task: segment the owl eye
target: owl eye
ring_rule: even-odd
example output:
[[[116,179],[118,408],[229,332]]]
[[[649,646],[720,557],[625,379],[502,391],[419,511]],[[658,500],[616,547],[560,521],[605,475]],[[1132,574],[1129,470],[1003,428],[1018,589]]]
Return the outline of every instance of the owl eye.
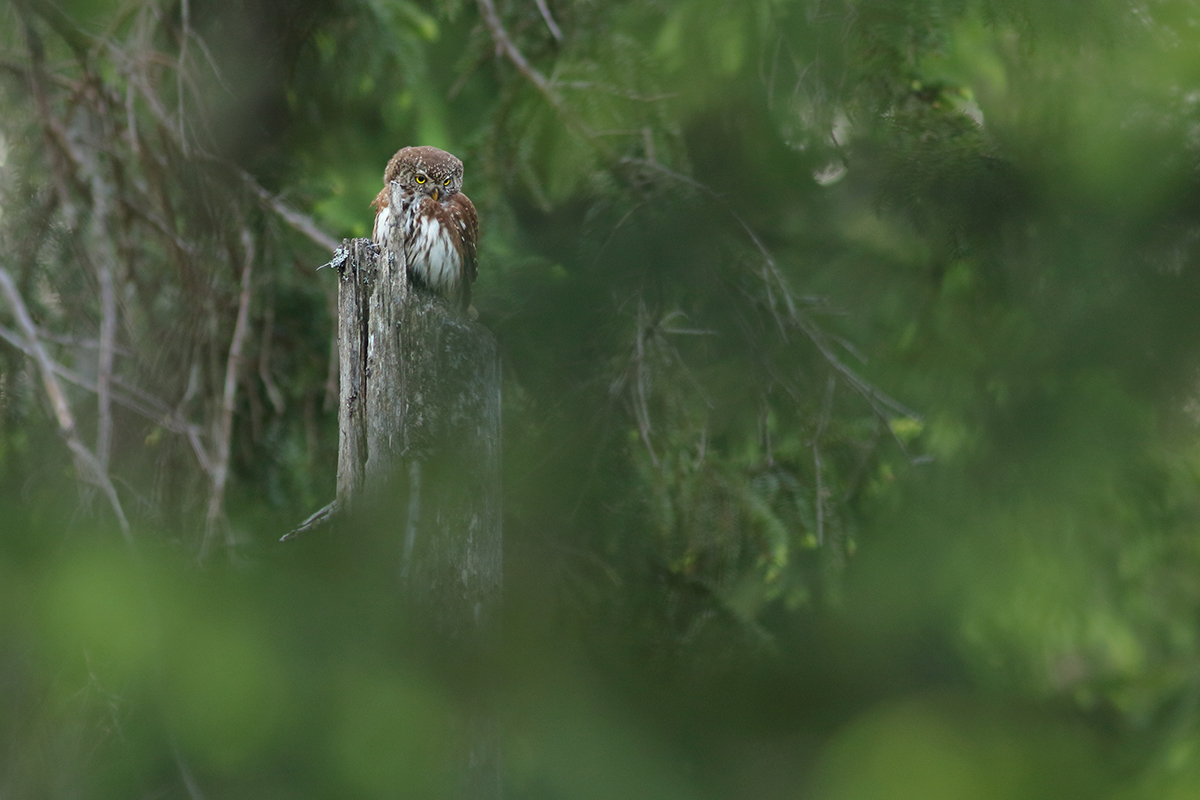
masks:
[[[417,175],[415,179],[418,184],[422,184],[426,182],[426,177],[423,175]]]
[[[443,185],[448,187],[451,183],[451,179],[452,178],[448,177],[443,181]]]

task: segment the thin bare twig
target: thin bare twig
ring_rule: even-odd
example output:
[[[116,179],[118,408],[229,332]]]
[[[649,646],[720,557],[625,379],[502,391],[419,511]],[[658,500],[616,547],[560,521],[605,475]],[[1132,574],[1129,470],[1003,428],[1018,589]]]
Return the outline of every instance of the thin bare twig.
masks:
[[[185,239],[167,223],[162,216],[150,209],[144,208],[129,196],[122,196],[120,201],[124,209],[147,223],[152,227],[166,240],[168,245],[181,254],[193,259],[198,255],[196,247]]]
[[[107,473],[109,464],[113,428],[111,406],[111,385],[113,373],[117,316],[113,269],[115,260],[108,235],[107,226],[109,203],[109,189],[98,174],[99,166],[95,165],[97,173],[92,175],[92,228],[93,244],[96,257],[92,259],[99,287],[101,318],[97,367],[97,392],[98,414],[96,455],[102,469]]]
[[[266,391],[268,397],[277,415],[283,414],[286,407],[283,395],[271,376],[270,359],[275,313],[273,301],[268,304],[264,315],[261,344],[259,350],[259,356],[258,373]]]
[[[588,81],[556,81],[555,86],[564,89],[572,89],[586,91],[595,91],[640,102],[654,103],[678,97],[678,93],[673,92],[654,95],[643,95],[636,92],[607,84]]]
[[[692,187],[708,196],[735,220],[762,256],[765,268],[771,279],[768,283],[769,293],[773,282],[782,291],[783,298],[789,317],[795,317],[797,310],[792,294],[772,255],[753,228],[733,209],[722,195],[704,183],[669,168],[657,161],[646,159],[623,158],[621,162],[651,169]]]
[[[173,433],[185,436],[193,448],[199,464],[206,474],[211,473],[211,461],[200,437],[201,431],[199,426],[186,420],[178,411],[169,407],[166,403],[137,387],[133,386],[114,376],[111,398],[114,403],[122,406]],[[50,364],[55,374],[67,382],[93,393],[98,393],[97,383],[51,359]],[[24,338],[15,332],[0,325],[0,338],[32,358],[36,355]]]
[[[237,97],[232,88],[226,80],[215,59],[208,47],[203,37],[199,35],[196,31],[192,30],[189,35],[196,41],[205,57],[215,77],[222,88],[230,97]]]
[[[207,555],[217,528],[224,514],[224,495],[228,472],[237,383],[243,356],[243,347],[249,327],[249,312],[251,296],[253,265],[255,255],[254,240],[248,228],[242,227],[241,238],[244,261],[242,270],[238,312],[227,358],[220,418],[214,427],[215,457],[211,466],[211,490],[206,521],[206,526],[199,557],[203,561]],[[232,544],[227,529],[227,545]]]
[[[557,41],[561,41],[563,37],[561,30],[554,20],[546,3],[545,0],[536,0],[536,4],[546,24],[552,35]]]
[[[310,217],[296,210],[279,197],[263,187],[247,172],[236,166],[229,165],[249,189],[258,197],[261,202],[282,218],[292,227],[320,246],[332,252],[337,250],[339,243],[332,237],[322,231]]]
[[[635,352],[635,382],[636,398],[634,409],[640,434],[654,465],[658,468],[659,462],[650,439],[651,423],[647,400],[649,393],[647,385],[649,378],[649,368],[646,363],[645,342],[648,325],[648,314],[643,300],[639,299]]]
[[[898,402],[858,375],[841,361],[833,351],[825,333],[810,320],[807,315],[802,315],[798,320],[798,325],[816,346],[831,366],[842,375],[847,382],[869,402],[878,415],[887,419],[887,415],[881,409],[886,408],[902,416],[915,420],[921,420],[921,416],[911,409]]]
[[[176,74],[178,105],[178,137],[180,141],[184,158],[188,158],[188,145],[185,124],[185,102],[184,79],[188,45],[190,38],[190,23],[189,0],[181,0],[181,11],[182,33]]]
[[[335,499],[305,519],[299,526],[280,537],[280,542],[292,540],[300,535],[317,528],[329,521],[336,515],[339,507],[336,499]]]
[[[180,134],[181,117],[179,122],[173,122],[171,115],[152,86],[147,71],[134,69],[131,65],[129,73],[130,85],[136,84],[150,111],[162,126],[163,130],[172,136],[186,157],[189,153],[231,170],[258,199],[292,227],[320,246],[332,252],[337,249],[338,242],[323,232],[310,217],[293,208],[279,197],[261,186],[253,176],[233,163],[208,153],[195,144],[190,145]],[[131,61],[114,43],[109,42],[108,46],[118,60]],[[176,66],[168,62],[164,66]]]
[[[126,122],[128,139],[131,152],[135,158],[140,155],[140,148],[137,127],[135,108],[135,102],[136,94],[134,90],[133,82],[131,80],[126,83],[125,98]]]
[[[52,362],[37,336],[36,330],[27,308],[7,270],[0,266],[0,289],[6,297],[41,374],[44,389],[54,411],[61,435],[72,452],[80,479],[101,489],[108,499],[127,543],[133,545],[131,529],[115,489],[106,471],[95,456],[80,439],[69,404],[55,373]]]
[[[86,350],[98,351],[101,345],[98,339],[89,339],[55,333],[38,325],[37,333],[39,338],[44,341],[79,349]],[[114,345],[114,355],[130,356],[133,352],[126,348]]]
[[[94,393],[98,391],[97,383],[51,359],[51,365],[55,374],[70,383]],[[124,395],[115,390],[112,394],[113,401],[157,422],[161,414],[152,405]],[[22,335],[0,325],[0,338],[32,359],[35,354]],[[37,334],[40,339],[53,340],[38,330]],[[152,398],[156,402],[160,402]]]
[[[540,92],[557,108],[561,107],[562,102],[553,85],[541,72],[531,65],[509,36],[502,23],[496,10],[493,0],[478,0],[478,5],[495,45],[497,54],[506,58],[537,87]]]
[[[793,293],[783,272],[758,234],[726,199],[703,183],[669,169],[656,160],[653,137],[646,136],[646,160],[641,163],[690,185],[706,195],[734,220],[761,255],[761,291],[765,291],[768,307],[784,339],[790,334],[806,336],[832,368],[825,406],[812,445],[817,484],[817,538],[823,544],[825,537],[825,493],[821,440],[829,416],[832,393],[836,380],[845,380],[852,389],[866,399],[874,413],[885,421],[896,413],[919,420],[917,414],[880,391],[843,362],[844,352],[838,349],[838,345],[857,355],[851,346],[822,329],[803,305],[807,301]],[[632,362],[619,382],[625,388],[642,440],[655,464],[659,462],[652,445],[648,398],[652,388],[649,356],[655,353],[655,343],[646,340],[653,329],[640,307]],[[560,84],[546,77],[523,54],[503,26],[493,0],[478,0],[481,15],[490,31],[496,54],[510,62],[561,114],[565,123],[572,125],[559,93],[564,88],[577,88],[572,84]],[[542,0],[536,0],[548,24],[553,23]],[[632,135],[644,132],[631,130],[614,132],[622,135]],[[606,135],[608,131],[592,131],[588,137]],[[603,149],[604,143],[593,141],[593,145]],[[761,296],[757,291],[754,295],[756,303]],[[659,329],[668,332],[659,322]]]
[[[833,395],[836,381],[832,375],[827,380],[826,393],[820,418],[812,440],[812,448],[816,483],[815,496],[817,531],[816,537],[818,546],[824,545],[824,532],[825,490],[823,479],[823,463],[820,450],[820,440],[831,416]]]
[[[71,157],[71,148],[64,131],[56,122],[50,110],[50,102],[44,85],[45,75],[44,64],[45,56],[44,45],[27,14],[25,4],[17,3],[16,7],[20,16],[30,56],[30,67],[27,73],[30,90],[34,99],[34,107],[42,127],[54,179],[54,184],[67,228],[74,229],[77,216],[77,212],[71,196],[67,171],[62,159]]]
[[[180,773],[181,778],[188,793],[189,800],[206,800],[205,796],[196,779],[189,765],[176,744],[172,740],[172,749],[176,765]]]
[[[768,302],[782,332],[792,327],[800,329],[818,349],[831,366],[858,392],[869,402],[875,412],[886,419],[885,409],[915,420],[920,420],[921,416],[889,396],[860,376],[844,363],[833,350],[828,336],[811,318],[798,307],[786,279],[770,252],[755,231],[728,203],[723,196],[705,184],[656,162],[640,159],[625,158],[622,162],[649,168],[694,188],[711,198],[736,221],[763,258],[763,280],[768,293]],[[786,313],[782,316],[776,312],[775,301],[776,291],[781,297]]]
[[[224,488],[229,479],[230,443],[238,376],[246,371],[249,284],[243,283],[223,393],[206,399],[203,424],[190,422],[186,413],[204,382],[189,382],[189,396],[176,408],[121,379],[117,373],[119,326],[127,322],[136,337],[139,315],[122,315],[121,281],[126,277],[151,299],[162,286],[161,275],[143,282],[136,257],[123,270],[124,230],[145,225],[162,236],[164,249],[179,260],[184,292],[203,290],[206,284],[198,266],[208,256],[206,243],[186,233],[168,184],[182,160],[203,161],[237,190],[228,198],[235,210],[258,204],[323,248],[334,251],[337,244],[311,219],[259,184],[247,171],[205,150],[207,121],[200,82],[208,66],[222,87],[229,88],[205,42],[192,27],[191,0],[179,0],[174,19],[162,3],[135,0],[119,12],[106,34],[84,37],[47,2],[17,3],[16,12],[30,55],[23,64],[3,60],[0,69],[19,73],[28,83],[31,105],[40,125],[50,173],[48,201],[73,236],[85,274],[96,276],[99,333],[96,342],[79,344],[96,350],[95,374],[81,375],[52,359],[51,335],[0,327],[0,338],[21,350],[40,367],[61,433],[75,456],[77,470],[86,481],[96,483],[116,503],[108,472],[116,438],[112,405],[127,408],[164,429],[186,437],[211,489],[203,549],[220,543],[213,537],[224,518]],[[67,403],[62,389],[71,383],[97,395],[97,433],[91,454],[74,446],[80,434]],[[63,71],[47,63],[43,40],[50,30],[68,40],[78,60]],[[271,379],[269,330],[261,370],[273,404],[280,409],[283,396]],[[243,279],[252,277],[255,241],[244,241]],[[175,41],[174,53],[159,48],[162,41]],[[115,66],[115,72],[94,68],[105,61]],[[235,271],[239,256],[236,241],[231,247]],[[77,222],[90,218],[90,229],[77,230]],[[141,260],[153,260],[158,253],[140,253]]]

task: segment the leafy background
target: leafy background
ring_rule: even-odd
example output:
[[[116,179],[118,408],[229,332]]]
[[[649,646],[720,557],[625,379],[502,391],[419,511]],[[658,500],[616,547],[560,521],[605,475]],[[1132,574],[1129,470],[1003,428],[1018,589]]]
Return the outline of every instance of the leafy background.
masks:
[[[435,797],[451,791],[440,754],[454,748],[445,721],[484,674],[502,710],[506,792],[512,798],[1185,798],[1200,792],[1200,408],[1197,404],[1200,97],[1200,8],[1188,1],[1063,3],[860,0],[437,2],[382,0],[61,2],[17,0],[0,8],[0,263],[12,285],[0,315],[0,797]],[[500,340],[504,367],[505,615],[502,652],[474,672],[440,662],[397,593],[383,526],[338,539],[279,545],[276,538],[333,496],[336,443],[333,274],[315,270],[342,236],[364,236],[386,158],[412,142],[458,153],[485,229],[475,307]],[[55,368],[74,424],[56,418],[17,305]]]

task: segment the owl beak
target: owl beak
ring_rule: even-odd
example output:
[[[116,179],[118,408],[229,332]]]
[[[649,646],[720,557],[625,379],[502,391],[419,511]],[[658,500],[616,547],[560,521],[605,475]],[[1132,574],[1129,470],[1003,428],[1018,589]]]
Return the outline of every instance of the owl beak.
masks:
[[[436,202],[438,201],[440,192],[438,188],[434,188],[431,193],[432,199]]]

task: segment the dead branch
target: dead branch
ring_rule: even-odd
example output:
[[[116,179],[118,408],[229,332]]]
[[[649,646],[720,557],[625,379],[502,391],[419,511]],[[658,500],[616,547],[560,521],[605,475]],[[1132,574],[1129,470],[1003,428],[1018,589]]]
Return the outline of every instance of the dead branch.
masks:
[[[133,0],[114,15],[106,30],[84,32],[49,0],[21,0],[14,11],[29,56],[20,62],[0,59],[0,71],[17,74],[26,84],[32,118],[39,126],[47,171],[49,213],[70,235],[75,261],[95,290],[95,316],[99,329],[94,341],[33,330],[32,342],[20,326],[0,327],[0,337],[41,366],[47,393],[82,478],[93,479],[115,503],[117,494],[105,487],[122,418],[114,415],[113,406],[126,409],[187,440],[205,477],[206,521],[202,550],[220,544],[214,536],[225,520],[224,496],[229,475],[237,381],[246,370],[253,263],[266,246],[242,229],[242,248],[233,236],[231,260],[236,274],[238,258],[244,257],[237,318],[231,343],[220,343],[212,275],[200,267],[213,258],[208,230],[197,237],[187,215],[191,207],[173,185],[185,161],[206,184],[201,201],[222,207],[216,217],[242,219],[255,204],[320,246],[334,251],[337,245],[313,220],[259,184],[251,174],[213,153],[205,100],[207,72],[226,90],[231,91],[206,43],[192,25],[192,0],[165,6],[155,0]],[[215,352],[216,371],[225,381],[193,381],[178,408],[119,377],[118,345],[125,324],[133,341],[142,334],[175,336],[182,371],[196,353]],[[91,457],[73,444],[80,432],[61,389],[69,383],[95,394],[97,431]],[[95,373],[81,374],[54,360],[50,340],[95,351]],[[177,280],[184,295],[199,300],[180,319],[159,321],[154,303]],[[270,328],[266,325],[259,369],[273,406],[283,411],[285,394],[272,378]],[[61,37],[74,54],[61,64],[49,63],[44,38]],[[145,231],[162,246],[134,250],[129,235]],[[131,299],[148,305],[126,311],[125,280],[139,291]],[[141,264],[155,265],[178,264],[178,271],[142,271]],[[215,199],[210,193],[217,185],[234,189]],[[53,272],[49,291],[62,291]],[[224,366],[219,362],[223,347],[229,348]]]
[[[557,95],[551,82],[535,68],[528,61],[509,36],[498,15],[493,0],[478,0],[478,5],[495,45],[497,55],[506,57],[525,77],[531,81],[553,106],[560,108],[562,104],[561,98]]]
[[[52,362],[37,336],[36,330],[23,299],[20,295],[7,269],[0,267],[0,289],[6,297],[41,374],[44,389],[54,411],[60,432],[72,453],[80,479],[101,489],[108,499],[128,545],[133,545],[131,529],[115,489],[106,471],[97,458],[83,443],[79,437],[69,404],[55,373]]]
[[[545,22],[553,37],[560,42],[563,38],[563,34],[553,18],[547,5],[545,0],[536,0],[536,4]]]
[[[294,229],[301,233],[320,246],[332,252],[337,249],[337,242],[322,231],[310,217],[296,210],[278,196],[261,186],[254,177],[240,167],[205,151],[193,143],[189,143],[182,128],[182,107],[176,120],[167,109],[152,85],[146,69],[136,69],[134,60],[112,42],[106,42],[115,59],[128,65],[128,79],[131,87],[136,86],[152,114],[185,157],[199,157],[231,171],[258,199],[262,204],[279,216]],[[161,66],[179,69],[183,64],[161,57],[148,60],[161,62]],[[200,94],[199,89],[193,85],[193,94]],[[126,104],[131,107],[133,101],[127,99]]]
[[[813,437],[811,445],[813,456],[815,480],[815,502],[817,530],[816,536],[818,547],[824,544],[825,491],[823,472],[823,462],[820,450],[820,440],[829,421],[832,411],[835,378],[831,375],[827,381],[826,394],[816,430]]]
[[[786,335],[786,329],[797,328],[807,336],[830,365],[860,394],[869,402],[875,413],[887,420],[885,409],[915,420],[920,420],[922,416],[892,398],[859,375],[842,361],[834,351],[828,334],[806,313],[797,306],[794,295],[785,277],[768,249],[754,230],[729,204],[720,194],[705,184],[654,161],[626,158],[621,162],[648,168],[696,189],[707,196],[733,218],[763,258],[763,281],[768,297],[768,304],[781,331]],[[776,292],[780,296],[787,314],[781,316],[776,309]]]
[[[249,311],[251,296],[253,265],[255,254],[254,239],[248,228],[243,226],[241,236],[244,262],[242,270],[238,312],[227,358],[220,418],[214,427],[215,455],[211,471],[211,490],[206,521],[206,526],[199,557],[203,561],[212,543],[212,539],[224,513],[224,496],[228,472],[234,412],[239,371],[242,363],[244,342],[249,328]],[[226,543],[232,547],[233,543],[227,528]]]
[[[160,399],[114,376],[111,397],[113,402],[172,432],[190,438],[195,446],[199,444],[200,427],[194,423],[189,422]],[[49,359],[54,374],[69,383],[92,393],[98,393],[96,382],[63,365],[57,361]],[[34,358],[35,352],[21,335],[0,325],[0,338],[29,357]],[[197,456],[198,462],[206,473],[210,470],[208,455],[201,444]],[[39,338],[47,339],[39,334]]]
[[[236,166],[229,165],[243,182],[267,208],[273,211],[292,227],[318,245],[332,252],[337,249],[338,243],[335,239],[322,231],[310,217],[296,210],[279,197],[265,189],[247,172]]]
[[[640,102],[653,103],[660,102],[678,97],[678,93],[672,92],[653,95],[643,95],[636,92],[607,84],[588,81],[556,81],[555,85],[560,88],[592,92],[599,92]]]
[[[639,299],[636,339],[635,344],[635,395],[634,409],[640,435],[656,468],[660,465],[650,439],[651,427],[650,413],[648,405],[650,369],[646,361],[645,342],[649,326],[648,315],[644,300]]]
[[[49,24],[52,29],[67,43],[81,63],[85,62],[96,41],[93,38],[79,29],[66,13],[53,3],[46,0],[28,0],[28,7]]]
[[[271,376],[270,359],[275,313],[273,300],[267,307],[262,325],[262,337],[259,352],[258,374],[263,384],[269,399],[277,415],[283,414],[286,407],[284,397]]]
[[[280,537],[280,542],[292,540],[300,535],[315,529],[331,520],[336,516],[338,509],[338,503],[335,499],[305,519],[299,526]]]
[[[805,314],[798,317],[797,324],[823,355],[828,363],[861,395],[867,400],[878,415],[887,420],[889,416],[883,412],[884,407],[902,416],[920,421],[922,416],[895,400],[861,377],[841,361],[833,351],[826,334]]]
[[[176,73],[178,108],[178,137],[182,146],[184,158],[188,157],[188,144],[185,125],[185,101],[186,95],[184,88],[188,46],[191,34],[189,7],[189,0],[181,0],[181,13],[182,33]]]
[[[109,202],[109,190],[98,174],[94,174],[92,182],[92,232],[94,248],[98,256],[93,261],[99,288],[101,317],[97,366],[97,392],[98,414],[96,454],[101,468],[107,473],[112,440],[111,385],[113,373],[117,315],[113,271],[115,260],[108,235],[107,226]]]
[[[98,351],[100,347],[99,339],[91,339],[55,333],[46,329],[42,326],[37,326],[37,335],[41,340],[76,349]],[[127,348],[114,345],[114,354],[128,357],[133,353]]]

